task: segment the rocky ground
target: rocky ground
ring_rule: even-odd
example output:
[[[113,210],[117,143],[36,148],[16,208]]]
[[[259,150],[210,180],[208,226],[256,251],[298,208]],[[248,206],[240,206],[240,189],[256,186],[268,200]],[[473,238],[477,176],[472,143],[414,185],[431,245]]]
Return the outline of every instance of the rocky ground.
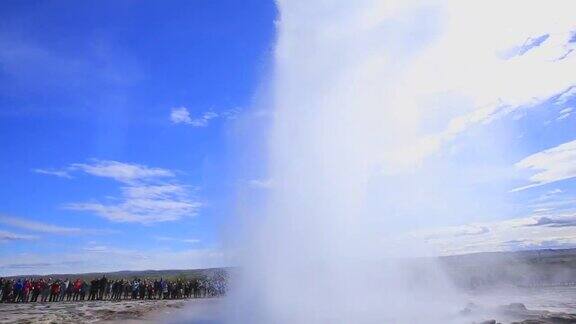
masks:
[[[477,324],[495,324],[499,323],[524,324],[551,324],[572,323],[576,323],[576,314],[560,312],[556,312],[537,310],[533,310],[527,309],[525,305],[520,303],[511,304],[494,308],[483,308],[471,303],[461,312],[462,318],[470,317],[471,318],[496,318],[493,319],[471,322]]]
[[[72,323],[108,323],[134,321],[139,323],[149,321],[155,323],[157,318],[166,317],[184,307],[186,302],[181,300],[152,300],[136,301],[128,300],[115,302],[106,301],[62,302],[52,303],[0,304],[0,323]]]
[[[122,301],[118,302],[102,301],[45,303],[11,304],[0,304],[0,323],[105,323],[109,324],[126,323],[167,323],[172,324],[195,323],[221,323],[220,315],[223,305],[219,299],[209,299],[189,300],[185,301],[179,300]],[[448,323],[487,324],[557,324],[576,323],[576,315],[572,312],[562,312],[543,310],[531,310],[521,303],[515,303],[502,306],[491,307],[481,306],[471,303],[460,312],[457,320],[452,319]]]

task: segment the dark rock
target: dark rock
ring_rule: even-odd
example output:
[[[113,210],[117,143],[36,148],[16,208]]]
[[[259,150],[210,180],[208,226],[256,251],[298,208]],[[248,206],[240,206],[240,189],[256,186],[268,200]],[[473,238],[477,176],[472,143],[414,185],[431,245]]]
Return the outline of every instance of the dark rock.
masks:
[[[505,307],[509,310],[514,311],[518,311],[523,312],[527,311],[527,309],[525,305],[521,303],[513,303],[506,306]]]
[[[485,320],[487,321],[483,321],[478,324],[497,324],[496,321],[497,320]]]

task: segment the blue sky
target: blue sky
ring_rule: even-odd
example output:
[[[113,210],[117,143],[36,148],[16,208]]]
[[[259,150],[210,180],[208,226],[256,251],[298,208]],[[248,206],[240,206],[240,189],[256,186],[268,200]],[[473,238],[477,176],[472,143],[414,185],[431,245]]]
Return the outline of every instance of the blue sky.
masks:
[[[0,4],[0,137],[1,218],[0,230],[14,234],[0,243],[0,254],[16,256],[0,272],[64,271],[66,266],[42,265],[48,262],[30,260],[41,254],[85,254],[91,251],[101,251],[100,255],[137,251],[166,250],[173,254],[194,249],[208,255],[218,248],[219,223],[233,214],[233,194],[238,182],[251,177],[237,170],[240,158],[232,146],[240,136],[234,126],[239,118],[252,104],[255,92],[269,64],[276,10],[272,1],[174,1],[167,7],[156,1],[8,1]],[[75,270],[105,269],[114,265],[71,260]],[[170,114],[177,108],[186,109],[189,118],[200,122],[175,121]],[[186,262],[174,260],[174,267],[201,266],[200,257]],[[165,194],[145,192],[163,187]],[[141,190],[129,197],[122,190]],[[119,268],[132,266],[119,261]],[[166,222],[160,214],[171,214]]]
[[[270,83],[281,81],[283,75],[273,77],[274,67],[286,67],[298,84],[295,112],[323,95],[340,105],[338,85],[331,77],[369,75],[368,84],[387,83],[381,58],[391,57],[398,82],[386,89],[396,93],[401,115],[413,108],[418,114],[403,126],[415,132],[402,131],[397,149],[376,147],[374,155],[380,171],[372,175],[366,204],[383,214],[393,209],[403,216],[393,229],[434,244],[442,254],[576,246],[576,210],[574,206],[576,167],[576,80],[571,72],[576,69],[576,27],[569,10],[528,3],[522,13],[510,19],[514,6],[494,12],[489,5],[462,6],[455,1],[446,6],[403,11],[392,20],[376,23],[381,8],[369,9],[362,24],[347,19],[356,9],[317,20],[295,14],[283,25],[273,1],[200,1],[172,1],[169,6],[157,1],[5,1],[0,4],[0,260],[0,274],[43,273],[133,269],[206,267],[229,264],[224,248],[245,214],[250,214],[276,183],[273,175],[266,175],[270,121]],[[367,96],[363,99],[374,118],[391,117]],[[297,44],[279,48],[280,59],[273,56],[278,30],[285,44]],[[304,115],[291,115],[299,125],[314,126]],[[314,74],[325,66],[332,67],[330,75]],[[386,216],[374,222],[386,228]]]

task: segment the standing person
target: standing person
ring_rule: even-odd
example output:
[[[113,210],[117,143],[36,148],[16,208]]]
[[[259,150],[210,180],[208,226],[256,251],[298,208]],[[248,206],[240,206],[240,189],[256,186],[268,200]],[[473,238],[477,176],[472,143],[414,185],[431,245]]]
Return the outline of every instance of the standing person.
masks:
[[[185,289],[184,290],[184,294],[187,299],[191,297],[192,293],[192,284],[191,280],[188,280],[184,282]]]
[[[49,302],[53,302],[58,301],[59,293],[60,295],[60,285],[59,280],[57,280],[53,282],[50,288],[50,295]]]
[[[124,297],[123,296],[125,289],[125,283],[124,279],[121,279],[117,284],[117,291],[116,300],[120,300]]]
[[[109,280],[106,285],[106,289],[104,299],[112,299],[112,286],[114,282],[113,280]]]
[[[168,284],[167,281],[162,281],[162,289],[163,299],[167,299],[169,296]]]
[[[67,286],[65,294],[66,298],[67,301],[71,301],[73,296],[74,290],[74,282],[70,281],[69,281]]]
[[[159,279],[161,280],[157,280],[155,284],[156,284],[155,293],[156,291],[156,297],[157,299],[161,299],[162,295],[162,278]]]
[[[88,300],[95,300],[96,298],[97,293],[98,289],[98,284],[99,284],[98,280],[94,279],[90,281],[90,288],[89,293]]]
[[[141,300],[143,300],[145,299],[146,289],[147,282],[148,281],[144,280],[140,283],[139,290],[139,295]]]
[[[110,300],[115,301],[117,296],[118,289],[118,285],[119,281],[117,280],[112,280],[109,282],[111,291],[110,294]]]
[[[23,283],[22,280],[23,279],[19,279],[14,283],[13,288],[13,298],[12,298],[14,302],[19,302],[22,296]]]
[[[159,296],[159,292],[161,288],[160,283],[156,278],[154,282],[153,285],[153,292],[154,294],[153,299],[159,299],[158,296]]]
[[[27,303],[29,300],[30,293],[32,289],[31,283],[31,279],[25,279],[23,286],[22,293],[22,301]]]
[[[149,299],[153,299],[154,295],[154,284],[150,281],[148,281],[147,286],[147,298]]]
[[[86,281],[82,281],[82,285],[80,291],[80,300],[84,301],[86,297],[86,295],[90,290],[91,292],[91,287]]]
[[[134,281],[132,283],[132,299],[137,299],[139,290],[139,281],[138,279],[134,279]]]
[[[12,284],[11,280],[7,279],[4,282],[2,290],[2,302],[7,302],[9,301],[9,297],[12,291],[13,284]]]
[[[127,278],[124,284],[124,299],[129,299],[129,298],[131,294],[132,288],[130,283],[128,279]]]
[[[199,296],[199,287],[198,280],[196,279],[194,279],[192,283],[193,295],[194,298],[198,298]]]
[[[63,301],[65,297],[68,287],[70,282],[68,278],[64,279],[66,280],[60,282],[60,290],[59,301]]]
[[[181,299],[183,295],[183,285],[181,279],[177,279],[176,284],[175,290],[176,290],[175,298],[177,299]]]
[[[72,300],[76,301],[77,300],[79,299],[80,293],[82,286],[82,280],[78,278],[79,279],[76,279],[72,285]]]
[[[99,281],[98,299],[101,300],[102,300],[105,298],[106,290],[108,283],[108,281],[105,275],[99,280]]]
[[[47,282],[43,282],[42,286],[41,299],[42,302],[46,302],[47,301],[50,294],[51,287],[52,283],[52,279],[50,277]]]
[[[43,288],[42,284],[43,280],[41,277],[40,279],[38,279],[34,280],[32,287],[32,292],[31,301],[33,302],[37,302],[39,296]]]
[[[11,280],[7,279],[4,282],[2,290],[2,302],[7,302],[9,301],[9,297],[11,293],[12,289],[12,285]]]

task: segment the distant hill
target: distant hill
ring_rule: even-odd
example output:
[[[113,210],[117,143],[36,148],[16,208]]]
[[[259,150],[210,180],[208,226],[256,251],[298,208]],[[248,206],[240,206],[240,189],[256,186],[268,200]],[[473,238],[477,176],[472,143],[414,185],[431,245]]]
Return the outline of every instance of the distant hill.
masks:
[[[509,286],[526,287],[560,285],[576,285],[576,249],[549,249],[545,250],[536,250],[512,252],[493,252],[439,257],[438,261],[449,277],[458,286],[465,289],[480,289],[501,286]],[[182,278],[190,279],[195,278],[208,277],[219,271],[231,272],[236,268],[212,268],[208,269],[156,270],[104,272],[73,274],[30,275],[25,277],[79,278],[88,279],[101,277],[105,275],[111,279],[151,278],[149,279],[163,278],[167,279]],[[420,262],[411,263],[416,266]]]
[[[480,253],[452,256],[441,257],[440,261],[449,276],[459,287],[471,289],[499,286],[517,286],[524,287],[566,285],[576,285],[576,249],[548,249],[544,250],[536,250],[509,252]]]
[[[166,270],[154,270],[132,271],[128,270],[112,272],[98,272],[75,274],[71,273],[67,274],[31,275],[26,275],[27,278],[38,278],[38,277],[62,279],[69,278],[80,278],[85,280],[88,279],[99,278],[105,275],[108,279],[121,279],[144,278],[157,279],[162,278],[167,279],[184,278],[189,279],[209,277],[213,274],[219,271],[231,272],[232,268],[209,268],[207,269],[186,269],[178,270],[180,269]],[[17,278],[23,276],[12,276],[8,278]]]

